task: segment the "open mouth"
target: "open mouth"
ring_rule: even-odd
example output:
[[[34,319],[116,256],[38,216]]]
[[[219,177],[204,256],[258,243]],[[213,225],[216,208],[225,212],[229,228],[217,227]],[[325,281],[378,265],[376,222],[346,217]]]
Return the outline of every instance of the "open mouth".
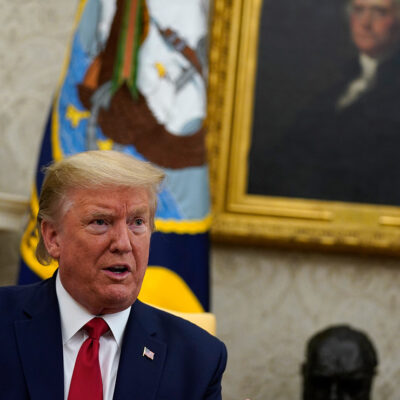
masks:
[[[116,274],[122,274],[126,272],[128,272],[128,268],[124,266],[114,266],[110,267],[104,269],[106,270]]]

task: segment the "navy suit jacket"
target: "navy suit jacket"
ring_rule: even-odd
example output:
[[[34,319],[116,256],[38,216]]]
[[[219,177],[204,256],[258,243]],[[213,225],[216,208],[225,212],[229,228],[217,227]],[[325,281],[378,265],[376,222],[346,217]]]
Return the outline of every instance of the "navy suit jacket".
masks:
[[[221,379],[226,365],[227,357],[225,345],[216,338],[189,322],[144,304],[137,300],[132,306],[124,336],[114,395],[115,400],[133,399],[138,400],[163,399],[170,400],[221,399]],[[30,399],[35,400],[55,400],[64,398],[63,356],[60,316],[55,287],[55,277],[37,284],[0,288],[0,398],[10,400]],[[144,346],[156,354],[153,361],[143,356]]]

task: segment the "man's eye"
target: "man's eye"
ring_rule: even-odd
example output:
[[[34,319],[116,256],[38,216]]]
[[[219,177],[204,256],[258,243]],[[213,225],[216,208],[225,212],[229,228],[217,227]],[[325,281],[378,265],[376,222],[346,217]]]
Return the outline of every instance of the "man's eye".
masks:
[[[365,10],[365,8],[363,7],[357,6],[353,6],[352,12],[354,13],[352,14],[358,15],[362,14]]]
[[[385,17],[389,14],[388,10],[381,8],[377,8],[373,10],[375,16],[378,17]]]
[[[93,221],[94,224],[100,226],[105,225],[106,223],[104,219],[97,219]]]
[[[131,230],[138,233],[146,231],[146,222],[145,218],[137,217],[136,217],[129,221],[128,225],[129,225]]]

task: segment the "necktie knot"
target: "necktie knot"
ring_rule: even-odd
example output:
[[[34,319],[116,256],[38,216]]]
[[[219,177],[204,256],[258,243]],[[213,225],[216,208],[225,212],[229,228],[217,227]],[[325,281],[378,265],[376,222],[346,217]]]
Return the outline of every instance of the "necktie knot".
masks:
[[[100,336],[101,336],[109,330],[109,327],[107,323],[101,318],[95,317],[86,324],[85,323],[84,330],[86,331],[90,338],[95,340],[99,340]]]

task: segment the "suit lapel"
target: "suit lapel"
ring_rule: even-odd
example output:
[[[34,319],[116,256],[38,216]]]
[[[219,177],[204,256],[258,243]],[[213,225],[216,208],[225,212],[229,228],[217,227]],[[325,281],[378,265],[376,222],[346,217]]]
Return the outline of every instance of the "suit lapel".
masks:
[[[114,399],[123,400],[131,399],[142,400],[148,400],[155,399],[166,356],[167,345],[155,338],[156,330],[152,315],[144,305],[137,300],[132,307],[124,336],[114,395]],[[145,347],[155,354],[153,360],[143,355],[143,352]]]
[[[19,353],[22,363],[30,396],[32,400],[41,400],[45,398],[60,399],[64,398],[62,337],[60,319],[56,294],[55,289],[55,277],[50,280],[43,282],[33,296],[27,301],[27,305],[24,309],[25,319],[18,320],[14,324]]]

